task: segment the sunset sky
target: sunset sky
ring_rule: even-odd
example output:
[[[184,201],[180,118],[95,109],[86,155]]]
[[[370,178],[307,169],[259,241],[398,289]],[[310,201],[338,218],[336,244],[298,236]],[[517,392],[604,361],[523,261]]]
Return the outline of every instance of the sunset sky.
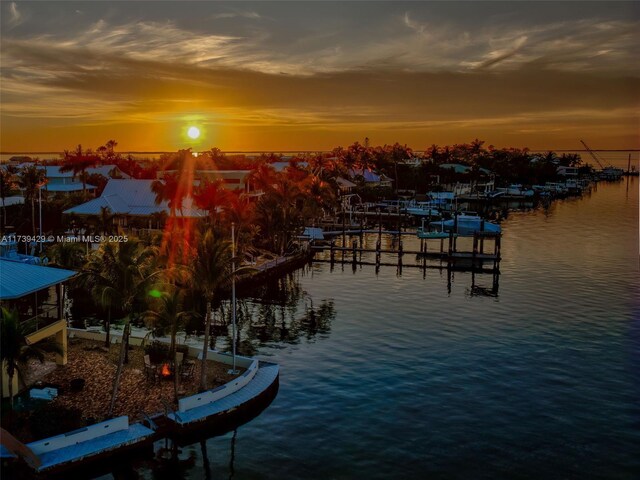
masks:
[[[403,142],[419,150],[434,144],[463,143],[479,138],[497,146],[527,146],[533,149],[580,148],[581,137],[593,148],[639,148],[640,119],[640,3],[608,2],[297,2],[40,2],[1,2],[1,152],[60,151],[78,144],[94,148],[114,138],[120,151],[171,151],[188,146],[200,151],[216,146],[224,150],[325,150],[369,137],[372,144]],[[197,141],[185,134],[191,125],[203,132]]]

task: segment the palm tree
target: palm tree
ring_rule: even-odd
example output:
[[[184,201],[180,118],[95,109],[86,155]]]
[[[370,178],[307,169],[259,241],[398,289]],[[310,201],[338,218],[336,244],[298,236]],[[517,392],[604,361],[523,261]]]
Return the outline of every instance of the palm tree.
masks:
[[[397,168],[399,163],[411,158],[413,155],[412,149],[406,145],[402,145],[396,142],[394,145],[385,145],[382,150],[383,152],[383,156],[387,163],[393,165],[394,173],[394,182],[395,192],[397,193],[399,183],[398,170]]]
[[[205,180],[196,190],[194,193],[194,201],[198,207],[209,212],[210,220],[212,225],[216,225],[218,218],[218,209],[224,210],[228,206],[229,198],[229,194],[222,180],[211,181]]]
[[[104,235],[110,234],[113,222],[114,215],[111,214],[111,210],[107,207],[102,206],[100,209],[100,214],[98,218],[99,224],[101,229],[101,233]]]
[[[264,191],[272,187],[276,180],[277,175],[273,166],[265,161],[261,161],[251,172],[248,177],[248,184],[250,184],[254,190],[260,190]]]
[[[61,242],[50,247],[47,251],[47,255],[50,260],[50,264],[63,268],[74,269],[78,269],[82,267],[84,263],[84,249],[81,244],[72,242]]]
[[[177,370],[176,347],[176,338],[178,330],[184,327],[185,321],[194,316],[196,312],[183,310],[183,290],[173,287],[169,293],[165,293],[161,296],[157,305],[157,310],[149,310],[144,314],[145,319],[152,328],[154,335],[163,336],[168,328],[170,336],[170,342],[169,353],[174,363],[174,393],[175,401],[178,402],[179,374]]]
[[[167,200],[169,209],[169,215],[171,219],[174,219],[176,215],[176,210],[182,211],[184,196],[179,195],[182,190],[180,187],[180,176],[176,173],[165,173],[162,179],[152,182],[151,189],[155,196],[155,204],[158,205]]]
[[[63,354],[62,348],[51,338],[44,339],[34,344],[30,343],[27,336],[35,330],[33,323],[29,321],[21,322],[17,310],[10,311],[2,306],[0,324],[0,362],[6,369],[11,407],[13,408],[14,393],[13,388],[13,377],[17,371],[21,380],[25,379],[23,368],[31,358],[44,362],[46,353],[52,353]]]
[[[0,196],[2,200],[2,221],[0,224],[0,229],[4,230],[6,223],[6,214],[5,199],[9,194],[15,187],[14,174],[9,168],[0,168]]]
[[[115,147],[118,143],[114,140],[108,140],[104,145],[97,148],[97,153],[102,157],[103,161],[110,163],[115,160],[119,158],[119,154],[115,154]]]
[[[245,246],[252,243],[253,239],[258,233],[259,229],[255,224],[255,203],[253,202],[239,190],[235,190],[228,193],[228,204],[224,213],[225,217],[225,221],[227,225],[235,223],[237,236],[237,243],[241,252]]]
[[[92,254],[85,265],[79,280],[85,287],[89,289],[94,299],[99,306],[107,311],[107,317],[104,322],[104,328],[106,333],[105,340],[105,347],[108,348],[110,344],[110,328],[112,308],[118,306],[120,300],[115,270],[113,266],[118,255],[115,245],[112,242],[101,245],[100,249]]]
[[[35,218],[35,202],[36,192],[45,184],[46,178],[46,174],[44,169],[40,168],[37,165],[33,164],[22,168],[19,178],[19,184],[23,191],[23,195],[26,203],[31,203],[32,231],[34,237],[36,233]]]
[[[184,199],[190,194],[193,183],[193,179],[188,181],[186,177],[180,173],[166,172],[161,180],[155,180],[150,187],[155,195],[155,202],[157,206],[166,200],[169,210],[169,216],[162,237],[162,250],[168,249],[170,253],[170,259],[173,260],[181,243],[176,241],[175,231],[177,226],[176,217],[176,210],[182,211]]]
[[[98,164],[100,160],[99,156],[93,154],[90,150],[83,152],[81,145],[77,145],[76,150],[72,152],[65,150],[63,154],[63,160],[64,164],[60,167],[59,171],[62,173],[67,172],[73,172],[73,176],[81,179],[83,186],[83,198],[86,198],[86,180],[88,176],[86,172],[88,168],[94,167]]]
[[[275,185],[271,186],[260,199],[256,208],[257,217],[257,221],[265,234],[273,239],[273,248],[277,250],[280,254],[283,254],[288,243],[289,237],[295,227],[299,227],[300,213],[296,202],[301,198],[301,191],[299,185],[283,176],[279,176]]]
[[[334,204],[336,199],[336,195],[334,191],[328,183],[322,180],[318,176],[310,175],[303,184],[303,196],[305,204],[305,211],[314,219],[322,215],[326,208],[331,208]]]
[[[209,346],[209,340],[212,311],[212,305],[215,295],[219,289],[228,284],[231,279],[231,252],[229,242],[219,237],[215,237],[211,229],[207,229],[200,238],[196,248],[196,255],[192,264],[193,271],[192,280],[195,287],[203,292],[206,302],[206,309],[203,350],[201,365],[200,390],[204,391],[207,387],[206,368],[207,354]]]
[[[156,262],[158,255],[157,249],[153,247],[147,247],[135,240],[122,243],[104,243],[91,257],[85,268],[81,278],[99,303],[107,309],[108,315],[105,325],[107,332],[107,346],[109,341],[110,316],[112,307],[118,306],[125,315],[125,321],[119,359],[108,416],[112,416],[124,363],[126,363],[128,354],[128,343],[132,318],[138,315],[145,300],[147,292],[161,272],[156,267]]]

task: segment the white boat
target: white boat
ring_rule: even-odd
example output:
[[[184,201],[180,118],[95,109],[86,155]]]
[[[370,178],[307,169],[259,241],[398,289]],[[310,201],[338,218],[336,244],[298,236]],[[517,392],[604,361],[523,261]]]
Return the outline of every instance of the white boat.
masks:
[[[547,182],[544,186],[535,185],[533,189],[539,190],[537,189],[542,189],[542,191],[547,192],[551,194],[560,196],[568,194],[568,190],[566,184],[559,183],[555,182]]]
[[[600,179],[607,180],[611,180],[613,181],[621,179],[624,172],[622,169],[613,167],[614,166],[609,166],[602,169],[598,174]]]
[[[506,188],[497,188],[495,193],[501,192],[503,197],[508,198],[528,198],[534,196],[534,190],[530,189],[524,189],[521,184],[513,184]]]
[[[442,222],[443,230],[450,231],[456,228],[455,233],[463,235],[471,235],[477,232],[501,233],[501,226],[485,220],[474,212],[463,212],[457,215],[457,229],[456,226],[456,219],[452,219]]]

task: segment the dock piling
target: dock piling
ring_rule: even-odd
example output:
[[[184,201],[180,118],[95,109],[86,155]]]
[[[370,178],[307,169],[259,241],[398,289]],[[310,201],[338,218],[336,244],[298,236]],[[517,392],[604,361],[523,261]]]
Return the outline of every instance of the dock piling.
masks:
[[[353,240],[352,245],[352,261],[354,265],[354,267],[357,263],[357,240]]]

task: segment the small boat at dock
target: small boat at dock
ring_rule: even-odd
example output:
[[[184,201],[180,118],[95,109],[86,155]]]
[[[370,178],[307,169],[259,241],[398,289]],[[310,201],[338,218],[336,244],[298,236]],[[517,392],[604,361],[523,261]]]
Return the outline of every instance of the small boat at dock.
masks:
[[[526,189],[520,184],[513,184],[508,187],[504,188],[498,188],[491,194],[493,194],[492,198],[496,198],[498,195],[502,198],[509,199],[517,199],[532,198],[535,193],[533,189]]]
[[[478,215],[474,212],[462,212],[451,219],[442,222],[444,232],[445,231],[453,231],[458,234],[463,235],[472,235],[477,232],[501,233],[501,226],[486,220]]]

